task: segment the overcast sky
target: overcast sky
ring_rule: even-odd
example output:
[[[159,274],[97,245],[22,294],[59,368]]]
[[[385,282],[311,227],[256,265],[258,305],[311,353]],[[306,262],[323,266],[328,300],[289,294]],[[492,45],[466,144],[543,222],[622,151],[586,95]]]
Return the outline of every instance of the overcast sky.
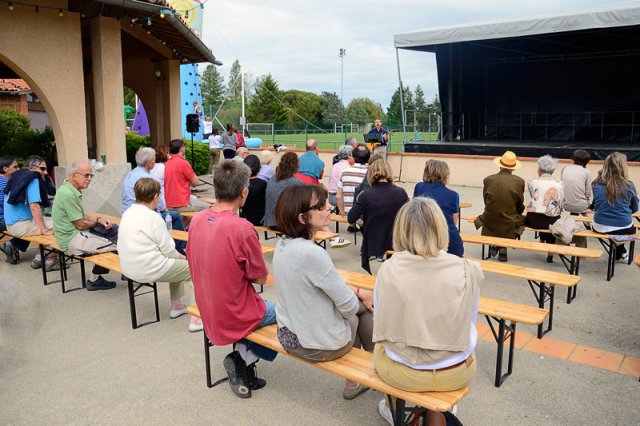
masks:
[[[433,0],[342,0],[311,1],[307,0],[211,0],[206,3],[203,21],[203,39],[214,51],[215,56],[225,64],[220,69],[226,83],[232,61],[239,59],[244,71],[255,76],[271,73],[278,83],[281,90],[295,89],[319,93],[325,90],[340,93],[340,67],[339,48],[347,49],[344,59],[344,99],[346,104],[354,97],[368,97],[380,103],[386,111],[391,97],[398,85],[395,50],[393,44],[393,34],[446,25],[469,23],[507,17],[517,17],[613,2],[604,0],[545,0],[529,1],[507,0],[459,0],[455,1]],[[418,83],[422,87],[429,102],[438,91],[435,54],[400,50],[400,64],[403,81],[413,91]]]

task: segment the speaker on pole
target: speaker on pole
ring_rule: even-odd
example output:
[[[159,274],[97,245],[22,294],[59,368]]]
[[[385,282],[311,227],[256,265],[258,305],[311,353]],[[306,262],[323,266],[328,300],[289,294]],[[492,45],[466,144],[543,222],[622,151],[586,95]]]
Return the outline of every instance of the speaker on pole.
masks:
[[[188,133],[198,133],[199,131],[200,124],[199,122],[199,118],[198,114],[187,114],[186,117],[186,128]]]

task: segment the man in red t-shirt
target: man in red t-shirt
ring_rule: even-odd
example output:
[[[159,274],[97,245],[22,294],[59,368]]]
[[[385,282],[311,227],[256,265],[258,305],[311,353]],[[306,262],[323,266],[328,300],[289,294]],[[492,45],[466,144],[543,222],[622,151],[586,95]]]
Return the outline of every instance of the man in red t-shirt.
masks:
[[[200,211],[209,207],[209,204],[201,202],[197,200],[192,200],[190,187],[199,185],[200,182],[189,162],[184,158],[185,150],[182,139],[175,139],[170,141],[169,146],[171,157],[165,164],[164,181],[164,192],[167,209],[175,211]]]
[[[243,339],[247,335],[256,329],[276,322],[275,305],[257,294],[252,283],[265,284],[268,274],[268,269],[263,257],[261,245],[256,231],[251,223],[237,215],[238,209],[244,205],[249,189],[250,169],[243,163],[225,159],[215,170],[214,181],[217,203],[210,208],[199,213],[192,220],[189,232],[187,255],[195,291],[195,298],[201,314],[206,335],[213,344],[219,346],[235,344],[235,350],[226,356],[223,362],[232,391],[241,398],[251,397],[251,390],[261,389],[267,382],[257,377],[255,363],[261,358],[271,361],[276,357],[276,352]]]

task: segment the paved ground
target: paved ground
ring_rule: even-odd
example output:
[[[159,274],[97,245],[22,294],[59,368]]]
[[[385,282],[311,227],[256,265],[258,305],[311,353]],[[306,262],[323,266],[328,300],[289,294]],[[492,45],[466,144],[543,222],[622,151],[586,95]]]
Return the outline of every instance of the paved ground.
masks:
[[[227,385],[208,390],[205,385],[202,333],[189,334],[186,317],[170,320],[168,287],[160,286],[161,322],[133,330],[130,326],[126,284],[119,280],[117,289],[101,292],[76,291],[62,296],[59,285],[43,287],[40,272],[29,269],[33,249],[17,267],[0,261],[0,424],[249,424],[272,425],[317,424],[335,425],[358,424],[385,424],[375,409],[381,395],[371,391],[348,403],[341,396],[343,381],[320,370],[280,355],[274,363],[260,363],[260,373],[269,383],[249,400],[234,398]],[[569,306],[564,303],[565,292],[557,292],[554,330],[540,342],[523,333],[525,348],[516,352],[514,373],[499,390],[493,387],[496,344],[482,339],[477,346],[478,371],[469,394],[460,405],[459,417],[466,425],[533,424],[640,424],[640,332],[638,308],[640,304],[640,273],[635,266],[617,265],[615,279],[605,282],[606,258],[583,262],[577,299]],[[534,305],[533,295],[524,281],[487,275],[482,291],[485,296]],[[560,264],[546,265],[545,255],[509,250],[511,263],[565,272]],[[359,271],[359,246],[328,250],[337,267]],[[463,201],[474,203],[468,214],[481,212],[481,190],[477,188],[457,188]],[[213,348],[214,376],[224,376],[221,362],[230,347]],[[149,295],[138,299],[140,319],[151,318],[154,306]],[[480,248],[467,244],[467,254],[479,258]],[[71,282],[79,282],[79,273],[75,267],[70,273]],[[519,327],[519,332],[536,333],[532,327]],[[471,225],[463,222],[463,231],[476,232]],[[268,288],[264,295],[274,301],[274,293]],[[403,185],[411,195],[414,184]]]

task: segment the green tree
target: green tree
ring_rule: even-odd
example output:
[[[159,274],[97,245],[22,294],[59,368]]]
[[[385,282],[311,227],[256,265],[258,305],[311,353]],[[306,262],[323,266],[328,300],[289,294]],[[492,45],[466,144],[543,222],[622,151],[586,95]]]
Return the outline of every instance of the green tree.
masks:
[[[237,58],[233,63],[230,71],[228,83],[229,90],[229,94],[228,99],[231,103],[240,102],[241,100],[241,75],[242,71],[241,66]]]
[[[436,94],[432,102],[426,106],[427,111],[437,113],[441,113],[441,105],[438,94]]]
[[[348,105],[353,108],[356,105],[362,106],[367,113],[368,117],[368,120],[362,123],[365,124],[371,122],[378,118],[384,121],[386,117],[380,104],[366,97],[361,98],[354,98]]]
[[[281,99],[282,94],[275,79],[270,74],[257,78],[254,90],[254,93],[248,109],[248,122],[262,122],[284,122],[287,117],[286,111]]]
[[[224,97],[225,93],[224,79],[217,69],[216,65],[210,64],[206,68],[202,75],[201,82],[201,88],[203,100],[203,104],[207,106],[218,105],[221,103]]]
[[[136,95],[134,91],[128,87],[124,87],[124,97],[123,101],[124,105],[128,105],[134,108],[135,109],[137,109],[137,104],[135,100]]]
[[[322,114],[325,108],[325,102],[323,98],[314,93],[296,90],[287,90],[282,93],[282,99],[287,108],[286,114],[288,123],[292,128],[304,126],[306,120],[316,124],[322,121]]]
[[[345,117],[344,118],[345,111],[344,106],[338,95],[334,92],[323,91],[320,96],[323,100],[324,104],[324,109],[321,114],[323,122],[327,125],[332,125],[335,123],[341,123]]]
[[[426,110],[426,102],[424,97],[424,93],[420,85],[417,85],[416,89],[415,90],[415,109],[421,112]]]
[[[389,106],[387,112],[387,116],[389,127],[398,127],[402,125],[402,115],[400,95],[400,88],[397,88],[393,95]],[[404,87],[403,90],[404,110],[414,110],[415,106],[412,93],[409,87]]]
[[[22,159],[26,158],[29,155],[36,153],[44,157],[49,165],[52,164],[53,155],[55,148],[53,131],[50,127],[46,127],[43,131],[34,130],[30,128],[30,121],[29,117],[21,114],[10,108],[0,108],[0,152],[3,155],[12,155]]]
[[[357,99],[353,99],[348,105],[346,109],[346,118],[348,122],[355,123],[363,125],[369,122],[370,120],[369,112],[367,110],[364,103]]]

